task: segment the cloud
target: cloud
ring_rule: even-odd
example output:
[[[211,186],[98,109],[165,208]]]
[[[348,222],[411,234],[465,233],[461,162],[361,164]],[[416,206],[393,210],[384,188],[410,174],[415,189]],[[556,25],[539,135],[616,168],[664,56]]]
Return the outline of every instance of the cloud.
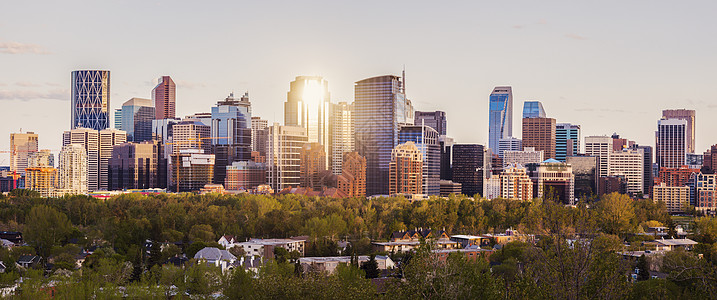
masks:
[[[203,83],[199,82],[195,82],[180,80],[174,80],[177,87],[180,88],[192,89],[197,88],[202,88],[207,86]]]
[[[32,82],[25,81],[23,82],[16,82],[16,85],[22,87],[39,87],[40,85],[36,83]]]
[[[23,90],[0,90],[0,101],[20,100],[21,101],[43,100],[47,99],[52,100],[57,100],[64,101],[69,100],[70,96],[70,91],[66,89],[56,89],[49,91]]]
[[[579,40],[587,40],[587,38],[583,36],[577,34],[569,33],[570,34],[565,34],[565,38],[566,37],[570,39]]]
[[[546,25],[548,24],[547,20],[543,19],[541,19],[537,21],[536,24],[541,25]]]
[[[27,44],[15,42],[0,42],[0,53],[9,54],[50,54],[50,52],[43,47],[39,45],[33,44]]]
[[[515,29],[521,29],[525,28],[525,25],[520,25],[521,24],[517,25],[513,25],[512,28]]]

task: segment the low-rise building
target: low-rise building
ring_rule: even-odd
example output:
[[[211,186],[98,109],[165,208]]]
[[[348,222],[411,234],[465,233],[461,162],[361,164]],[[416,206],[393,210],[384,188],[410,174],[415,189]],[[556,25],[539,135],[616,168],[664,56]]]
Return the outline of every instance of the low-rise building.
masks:
[[[266,258],[274,258],[274,250],[277,246],[285,249],[289,252],[295,251],[299,252],[302,257],[305,253],[305,247],[306,239],[251,239],[247,242],[235,243],[234,246],[240,247],[245,251],[246,255],[253,256],[260,256]]]
[[[299,262],[302,268],[303,272],[307,273],[312,272],[324,272],[331,275],[340,264],[347,265],[351,263],[352,256],[338,256],[336,257],[304,257],[299,259]],[[395,263],[387,256],[376,255],[375,259],[378,265],[379,270],[393,269],[395,267]],[[357,263],[360,265],[370,260],[370,256],[357,256]]]

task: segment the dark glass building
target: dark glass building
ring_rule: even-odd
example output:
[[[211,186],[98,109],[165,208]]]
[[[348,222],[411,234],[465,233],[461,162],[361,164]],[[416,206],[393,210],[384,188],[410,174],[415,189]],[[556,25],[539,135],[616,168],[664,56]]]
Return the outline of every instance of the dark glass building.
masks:
[[[138,142],[152,140],[152,120],[154,120],[155,114],[155,110],[150,99],[133,98],[123,103],[121,111],[121,126],[122,130],[127,132],[127,141]]]
[[[167,188],[167,162],[163,157],[162,142],[156,141],[146,141],[139,143],[123,143],[119,145],[113,146],[112,156],[109,160],[108,174],[109,190],[137,189],[160,188]]]
[[[597,193],[598,165],[599,159],[594,156],[581,155],[577,156],[568,156],[566,159],[566,163],[572,166],[572,171],[574,175],[574,196],[578,199],[588,199],[598,194]]]
[[[438,140],[438,132],[433,128],[426,125],[422,126],[407,126],[401,127],[399,134],[399,143],[414,142],[417,148],[421,151],[423,160],[422,169],[422,193],[429,195],[440,195],[441,150]]]
[[[490,95],[489,102],[489,147],[495,151],[498,149],[499,140],[505,138],[512,136],[513,108],[512,87],[508,86],[503,86],[501,87],[495,87]]]
[[[71,129],[80,128],[88,128],[96,130],[102,130],[110,127],[110,71],[102,70],[81,70],[72,72],[71,101]]]
[[[483,195],[484,161],[484,146],[477,144],[456,144],[452,146],[453,156],[453,177],[452,181],[462,184],[462,193],[469,196],[477,194]]]
[[[248,97],[248,93],[239,99],[234,98],[233,92],[226,99],[217,103],[217,106],[213,107],[211,115],[212,119],[211,131],[212,149],[212,153],[215,154],[214,175],[213,182],[217,184],[223,184],[226,176],[226,167],[237,161],[247,161],[251,159],[251,138],[252,134],[251,123],[251,104]]]
[[[446,135],[446,130],[447,122],[445,112],[441,111],[434,111],[430,112],[420,111],[416,111],[415,114],[414,123],[416,126],[425,125],[430,127],[437,131],[439,135]]]

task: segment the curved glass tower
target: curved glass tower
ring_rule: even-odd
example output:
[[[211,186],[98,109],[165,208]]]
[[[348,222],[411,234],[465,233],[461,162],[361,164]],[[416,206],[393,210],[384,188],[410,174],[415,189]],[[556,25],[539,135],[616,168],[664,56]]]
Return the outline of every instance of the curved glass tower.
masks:
[[[102,130],[110,127],[109,109],[110,105],[110,71],[104,70],[80,70],[72,72],[72,106],[71,129],[79,128],[88,128],[96,130]]]
[[[512,87],[508,86],[504,86],[500,87],[495,87],[490,96],[489,117],[489,148],[496,150],[498,149],[499,140],[513,136],[512,135],[512,114],[513,110]]]

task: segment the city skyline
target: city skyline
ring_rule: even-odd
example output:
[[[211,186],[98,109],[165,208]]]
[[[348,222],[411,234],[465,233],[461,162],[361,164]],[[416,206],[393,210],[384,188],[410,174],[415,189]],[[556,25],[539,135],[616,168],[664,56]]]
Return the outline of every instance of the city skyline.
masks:
[[[717,126],[717,121],[705,116],[717,110],[713,100],[717,93],[711,85],[715,63],[708,55],[715,50],[717,44],[707,39],[691,39],[696,28],[701,36],[708,36],[716,30],[701,15],[711,10],[674,8],[659,3],[650,11],[635,9],[645,27],[635,25],[632,17],[600,7],[588,6],[593,12],[572,6],[555,9],[529,3],[472,5],[459,4],[466,12],[455,12],[455,25],[442,15],[427,23],[425,16],[433,13],[424,5],[387,4],[386,11],[404,11],[399,17],[360,30],[362,23],[352,16],[353,10],[366,11],[364,7],[329,7],[337,10],[331,26],[311,20],[320,10],[319,3],[311,2],[296,8],[284,23],[302,21],[318,34],[297,38],[282,23],[267,29],[246,28],[240,24],[225,23],[224,12],[216,12],[212,21],[206,15],[196,21],[176,20],[166,15],[121,29],[108,29],[100,40],[111,47],[87,45],[97,34],[66,36],[88,11],[114,9],[142,16],[152,10],[138,5],[94,4],[71,11],[64,3],[50,3],[47,10],[30,14],[28,4],[18,3],[0,13],[0,28],[19,28],[0,35],[0,61],[10,72],[0,73],[0,101],[11,109],[0,129],[5,133],[31,131],[39,134],[39,148],[60,152],[62,131],[70,129],[70,71],[87,69],[111,70],[111,113],[132,97],[151,98],[151,91],[160,76],[171,75],[177,86],[177,117],[207,111],[230,91],[252,94],[255,114],[271,122],[282,120],[283,112],[275,108],[285,101],[286,85],[297,76],[321,76],[331,83],[332,103],[353,102],[353,83],[364,78],[398,73],[405,63],[407,72],[407,96],[419,111],[442,110],[453,121],[447,133],[462,143],[488,144],[488,95],[495,86],[512,85],[514,96],[513,126],[518,126],[523,100],[539,100],[557,122],[580,123],[583,136],[619,134],[642,145],[654,145],[654,132],[663,109],[684,108],[697,110],[695,153],[702,153],[714,142],[708,129]],[[390,54],[365,46],[348,46],[353,39],[371,39],[370,33],[375,27],[402,24],[412,28]],[[228,2],[226,11],[247,11],[242,16],[253,22],[269,22],[277,20],[266,16],[272,11],[260,3],[236,7]],[[483,13],[492,9],[510,9],[520,5],[534,7],[500,18]],[[594,11],[616,19],[612,24],[597,26],[578,18],[591,18]],[[287,59],[284,50],[261,51],[289,43],[306,46]],[[171,9],[177,17],[196,12],[191,4],[179,3]],[[414,47],[428,38],[462,47]],[[159,39],[153,29],[162,22],[177,28]],[[218,31],[214,34],[201,36],[192,25],[213,25]],[[133,47],[135,39],[165,56],[151,59],[145,47]],[[211,47],[230,36],[239,41],[226,41],[247,47]],[[506,49],[498,51],[481,42],[490,38],[503,43]],[[195,46],[178,49],[172,43],[183,43],[187,35],[193,37]],[[48,11],[64,12],[68,22],[53,22],[59,15],[49,15]],[[700,47],[677,47],[683,39]],[[56,25],[59,33],[52,37],[46,28]],[[0,139],[0,148],[8,149],[10,139]],[[19,16],[41,17],[32,24]],[[119,24],[123,21],[115,17],[105,20],[110,24]],[[521,51],[519,46],[528,43],[534,51]],[[470,12],[478,12],[479,18],[468,17]],[[357,36],[345,37],[344,32],[355,32]],[[475,33],[468,38],[460,39],[467,32]],[[473,122],[473,115],[481,116],[479,122]],[[542,38],[547,39],[547,43],[533,43]],[[628,11],[637,4],[625,4]],[[0,161],[10,158],[4,153]],[[674,35],[677,30],[688,34]]]

